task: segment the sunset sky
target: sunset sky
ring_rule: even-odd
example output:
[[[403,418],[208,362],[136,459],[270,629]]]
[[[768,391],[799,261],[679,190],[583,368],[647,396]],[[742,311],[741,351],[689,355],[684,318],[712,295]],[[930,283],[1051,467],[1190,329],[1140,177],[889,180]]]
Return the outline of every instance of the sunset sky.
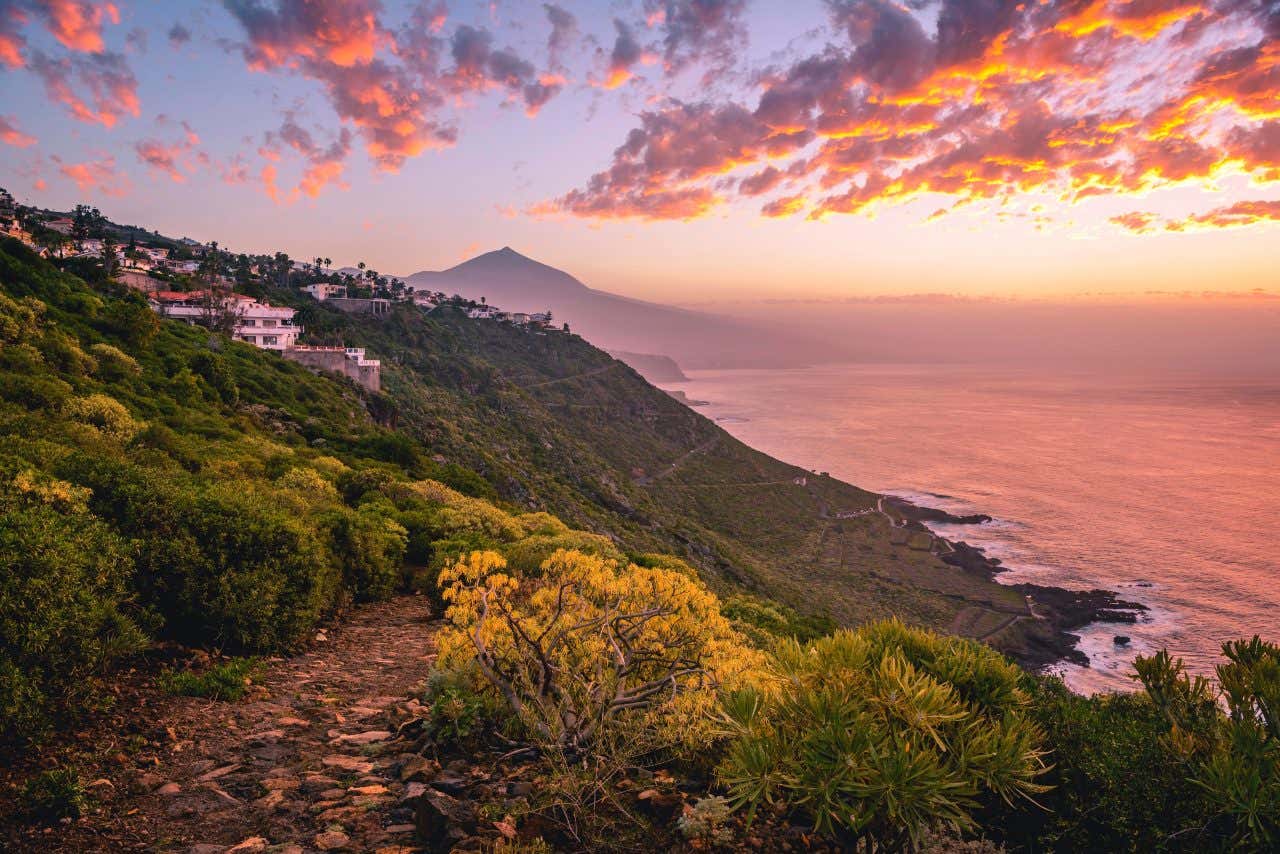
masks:
[[[0,0],[0,183],[21,200],[57,208],[89,201],[112,218],[250,251],[277,250],[404,274],[448,265],[504,244],[574,273],[596,287],[643,298],[690,304],[761,297],[847,297],[927,293],[1030,296],[1159,291],[1280,292],[1280,3],[1275,0],[941,0],[633,0],[629,2],[379,2],[375,0],[242,0],[175,2]]]

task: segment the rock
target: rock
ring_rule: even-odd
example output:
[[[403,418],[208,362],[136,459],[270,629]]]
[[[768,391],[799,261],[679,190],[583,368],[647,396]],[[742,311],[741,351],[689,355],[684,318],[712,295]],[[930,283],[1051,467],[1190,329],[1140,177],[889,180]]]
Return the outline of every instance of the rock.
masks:
[[[404,762],[400,769],[399,778],[402,782],[429,782],[436,777],[439,772],[440,766],[436,761],[419,756],[414,756]]]
[[[460,801],[443,792],[425,787],[422,792],[413,799],[415,825],[420,838],[434,851],[448,851],[464,829],[474,825],[475,819],[474,807],[468,803]]]
[[[339,786],[339,782],[337,780],[327,776],[316,774],[307,776],[302,782],[301,788],[304,792],[311,793],[316,793],[335,788]]]
[[[341,849],[347,847],[350,841],[349,837],[344,833],[340,831],[326,831],[315,835],[313,842],[316,848],[322,851],[328,851]]]
[[[388,740],[391,736],[391,732],[384,730],[371,730],[359,733],[339,735],[329,743],[334,744],[366,745]]]
[[[169,782],[161,785],[155,790],[155,793],[164,796],[173,796],[179,794],[182,790],[180,785],[174,782]]]
[[[254,802],[255,806],[264,811],[269,812],[273,812],[285,801],[285,793],[281,790],[272,790],[265,796],[259,799]]]
[[[345,798],[348,791],[339,787],[334,788],[325,790],[319,793],[318,796],[322,801],[330,801],[339,802]]]
[[[526,781],[515,781],[507,784],[507,793],[513,797],[524,797],[530,795],[533,789],[533,783]]]
[[[373,769],[373,763],[357,757],[341,754],[335,754],[323,758],[321,763],[325,766],[356,773],[367,773]]]
[[[193,845],[187,849],[186,854],[223,854],[228,848],[224,845],[213,844],[205,843],[202,843]]]
[[[1115,645],[1120,646],[1124,646],[1129,644],[1131,640],[1129,636],[1121,635],[1115,635],[1113,641]]]
[[[244,840],[236,845],[226,849],[225,854],[259,854],[266,851],[269,846],[268,841],[262,837],[251,837]]]
[[[261,783],[264,789],[269,791],[280,790],[292,790],[301,787],[301,782],[296,777],[278,776],[265,778]]]
[[[385,786],[378,784],[368,785],[349,788],[347,793],[355,795],[373,796],[386,794],[388,790]]]
[[[416,828],[414,824],[394,824],[386,827],[385,830],[388,834],[396,835],[415,832]]]
[[[105,778],[99,778],[87,784],[84,788],[100,798],[104,797],[115,788],[114,784],[109,780]]]
[[[234,772],[240,768],[241,764],[232,764],[209,771],[196,778],[200,782],[207,782],[215,780]]]
[[[297,717],[287,716],[276,720],[277,725],[283,727],[305,727],[310,726],[310,722]]]
[[[432,787],[443,792],[453,795],[458,795],[463,793],[472,782],[466,778],[452,772],[446,772],[434,778],[431,782]]]

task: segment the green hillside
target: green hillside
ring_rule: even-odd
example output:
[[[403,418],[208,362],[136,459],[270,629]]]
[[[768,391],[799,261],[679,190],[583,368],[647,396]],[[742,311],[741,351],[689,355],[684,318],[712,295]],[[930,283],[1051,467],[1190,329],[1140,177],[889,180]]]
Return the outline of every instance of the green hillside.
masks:
[[[369,350],[383,361],[383,391],[395,402],[401,427],[448,460],[480,473],[504,499],[529,508],[547,509],[575,525],[613,536],[630,549],[673,551],[692,562],[723,592],[740,587],[780,599],[802,610],[849,624],[894,614],[917,624],[983,637],[1026,611],[1022,593],[946,564],[932,552],[915,548],[879,512],[838,520],[838,514],[874,508],[877,495],[781,462],[740,443],[717,425],[648,384],[639,374],[579,337],[561,332],[534,332],[489,320],[472,320],[446,304],[426,315],[416,307],[400,304],[387,319],[350,317],[280,290],[270,298],[303,308],[302,323]],[[993,639],[1015,653],[1026,645],[1023,633],[1044,628],[1020,623]]]

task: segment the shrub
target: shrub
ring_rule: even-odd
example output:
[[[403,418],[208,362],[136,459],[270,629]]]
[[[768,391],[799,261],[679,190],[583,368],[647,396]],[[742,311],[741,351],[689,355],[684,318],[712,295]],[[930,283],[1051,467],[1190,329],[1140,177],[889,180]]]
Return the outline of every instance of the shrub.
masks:
[[[736,806],[746,806],[752,816],[761,805],[774,804],[806,815],[820,831],[833,834],[845,845],[869,844],[895,850],[918,844],[930,825],[970,828],[981,796],[991,794],[1008,801],[1043,791],[1034,779],[1044,770],[1038,728],[1026,718],[1022,673],[995,652],[971,641],[937,636],[892,621],[840,632],[807,645],[785,640],[776,648],[772,667],[778,682],[768,690],[750,688],[725,696],[724,721],[733,738],[718,772]]]
[[[144,426],[133,419],[128,410],[118,401],[108,395],[100,394],[92,394],[87,396],[70,399],[63,406],[63,413],[71,420],[90,426],[109,439],[122,443],[127,442]]]
[[[733,832],[726,824],[732,813],[732,808],[727,799],[721,796],[711,796],[698,799],[693,804],[685,807],[677,823],[681,833],[686,839],[699,841],[705,844],[726,846],[733,842]]]
[[[1134,667],[1148,695],[1168,720],[1169,728],[1163,739],[1168,749],[1187,761],[1192,782],[1206,793],[1214,818],[1196,834],[1200,844],[1216,844],[1231,850],[1275,850],[1280,844],[1280,647],[1255,637],[1223,644],[1224,662],[1216,667],[1217,684],[1187,674],[1182,659],[1173,660],[1166,652],[1136,659]]]
[[[99,343],[92,346],[88,349],[97,362],[97,372],[99,376],[108,381],[116,381],[141,374],[141,367],[133,357],[118,348],[106,343]]]
[[[112,661],[141,647],[145,639],[123,612],[131,564],[123,542],[105,525],[88,514],[84,504],[84,492],[66,483],[23,473],[0,487],[0,552],[6,559],[0,578],[0,741],[36,740],[57,720],[93,703],[98,695],[98,678]]]
[[[405,527],[371,509],[352,511],[344,509],[335,515],[330,529],[336,554],[342,569],[344,583],[358,601],[373,601],[387,598],[401,585],[404,560],[408,539]]]
[[[76,770],[72,768],[60,768],[43,771],[26,781],[21,796],[24,809],[31,817],[44,822],[53,822],[63,818],[78,818],[87,804],[87,797]]]
[[[439,581],[449,607],[445,615],[450,624],[440,635],[441,660],[447,666],[476,666],[539,743],[573,754],[588,750],[604,729],[614,725],[663,732],[669,746],[702,742],[705,732],[697,725],[713,704],[717,684],[737,684],[756,661],[719,612],[715,597],[698,582],[673,571],[629,566],[573,551],[558,551],[543,563],[536,579],[506,573],[506,559],[492,551],[473,553],[442,570]]]
[[[201,673],[189,671],[175,671],[161,675],[160,685],[166,691],[174,695],[206,698],[214,700],[233,701],[241,698],[252,681],[262,670],[262,662],[252,657],[232,659],[212,667]]]

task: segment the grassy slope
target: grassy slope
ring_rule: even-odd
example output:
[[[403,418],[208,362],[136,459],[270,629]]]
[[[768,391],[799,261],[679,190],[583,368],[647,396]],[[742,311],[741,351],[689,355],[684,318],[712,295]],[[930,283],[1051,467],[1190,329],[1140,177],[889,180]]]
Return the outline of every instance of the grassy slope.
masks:
[[[825,613],[847,624],[892,613],[930,627],[981,636],[1023,609],[1022,594],[949,566],[932,554],[892,544],[889,522],[877,514],[842,521],[828,517],[836,512],[871,507],[877,496],[831,478],[820,478],[751,449],[702,416],[646,383],[636,372],[574,335],[531,333],[491,321],[472,321],[445,307],[424,318],[420,310],[403,305],[387,320],[325,316],[313,305],[307,309],[313,321],[336,324],[349,343],[366,346],[384,362],[384,389],[399,405],[401,427],[417,435],[445,457],[482,473],[506,500],[555,513],[571,524],[610,534],[630,549],[671,551],[689,558],[723,591],[740,586],[775,597],[807,613]],[[807,474],[805,487],[791,482]]]

